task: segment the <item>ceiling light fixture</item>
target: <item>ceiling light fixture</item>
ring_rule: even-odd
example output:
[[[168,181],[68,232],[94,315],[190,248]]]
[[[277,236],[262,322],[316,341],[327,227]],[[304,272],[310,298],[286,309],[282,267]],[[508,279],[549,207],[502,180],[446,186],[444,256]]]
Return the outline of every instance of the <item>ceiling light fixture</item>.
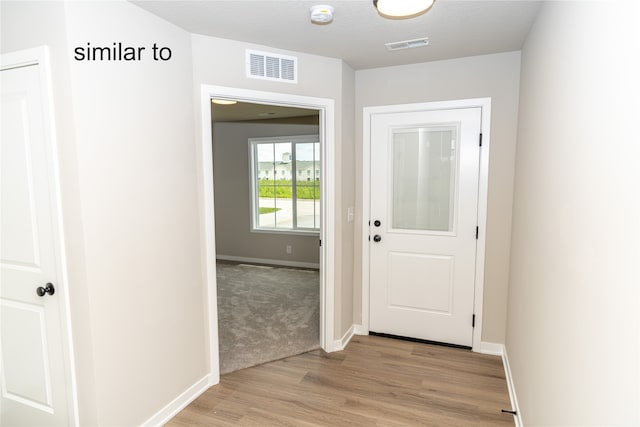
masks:
[[[237,103],[238,102],[234,100],[220,99],[212,99],[212,103],[220,105],[232,105]]]
[[[395,19],[406,19],[418,16],[430,9],[434,2],[434,0],[373,0],[374,6],[380,15],[386,18]]]
[[[311,7],[310,12],[311,10],[311,16],[310,18],[312,23],[323,25],[329,24],[333,21],[333,17],[334,7],[327,5],[317,5]]]

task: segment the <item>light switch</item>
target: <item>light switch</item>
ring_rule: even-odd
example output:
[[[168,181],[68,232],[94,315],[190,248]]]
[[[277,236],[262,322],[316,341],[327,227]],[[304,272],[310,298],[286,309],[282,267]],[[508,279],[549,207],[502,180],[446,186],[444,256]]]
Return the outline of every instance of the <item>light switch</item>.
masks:
[[[348,223],[350,223],[354,221],[354,209],[353,207],[349,207],[347,211],[347,219]]]

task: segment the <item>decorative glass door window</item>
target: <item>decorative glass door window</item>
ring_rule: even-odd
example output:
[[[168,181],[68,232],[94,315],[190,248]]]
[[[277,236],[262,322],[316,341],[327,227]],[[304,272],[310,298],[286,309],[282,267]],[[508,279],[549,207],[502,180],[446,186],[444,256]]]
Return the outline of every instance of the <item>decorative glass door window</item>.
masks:
[[[392,225],[393,229],[426,230],[440,232],[454,232],[454,206],[456,187],[457,149],[457,126],[432,126],[417,128],[393,129],[392,134],[392,152],[390,158],[392,162]]]

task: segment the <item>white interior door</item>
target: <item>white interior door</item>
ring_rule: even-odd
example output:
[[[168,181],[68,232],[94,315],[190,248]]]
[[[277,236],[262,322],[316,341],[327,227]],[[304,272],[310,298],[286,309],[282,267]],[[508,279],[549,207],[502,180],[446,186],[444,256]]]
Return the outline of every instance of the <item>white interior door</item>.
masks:
[[[0,270],[0,386],[0,424],[4,426],[38,425],[43,426],[69,425],[73,422],[70,392],[71,367],[64,343],[65,334],[60,282],[61,264],[58,236],[56,230],[55,194],[52,176],[52,148],[44,117],[48,113],[41,82],[41,65],[36,64],[1,70],[1,121],[2,125],[0,157],[0,221],[1,225]]]
[[[476,242],[481,116],[480,107],[432,111],[374,114],[371,121],[370,319],[370,331],[472,347]]]

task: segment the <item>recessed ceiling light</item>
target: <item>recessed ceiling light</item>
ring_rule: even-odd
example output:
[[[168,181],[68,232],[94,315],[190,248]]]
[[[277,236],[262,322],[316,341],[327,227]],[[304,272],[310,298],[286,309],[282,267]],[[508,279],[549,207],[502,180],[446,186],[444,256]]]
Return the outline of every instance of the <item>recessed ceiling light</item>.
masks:
[[[416,17],[426,12],[433,4],[435,0],[373,0],[374,6],[380,15],[386,18],[397,19],[404,19]]]
[[[274,112],[262,112],[257,115],[261,117],[271,116],[277,114]]]
[[[234,100],[220,99],[212,99],[212,103],[220,105],[232,105],[237,103],[238,102]]]

